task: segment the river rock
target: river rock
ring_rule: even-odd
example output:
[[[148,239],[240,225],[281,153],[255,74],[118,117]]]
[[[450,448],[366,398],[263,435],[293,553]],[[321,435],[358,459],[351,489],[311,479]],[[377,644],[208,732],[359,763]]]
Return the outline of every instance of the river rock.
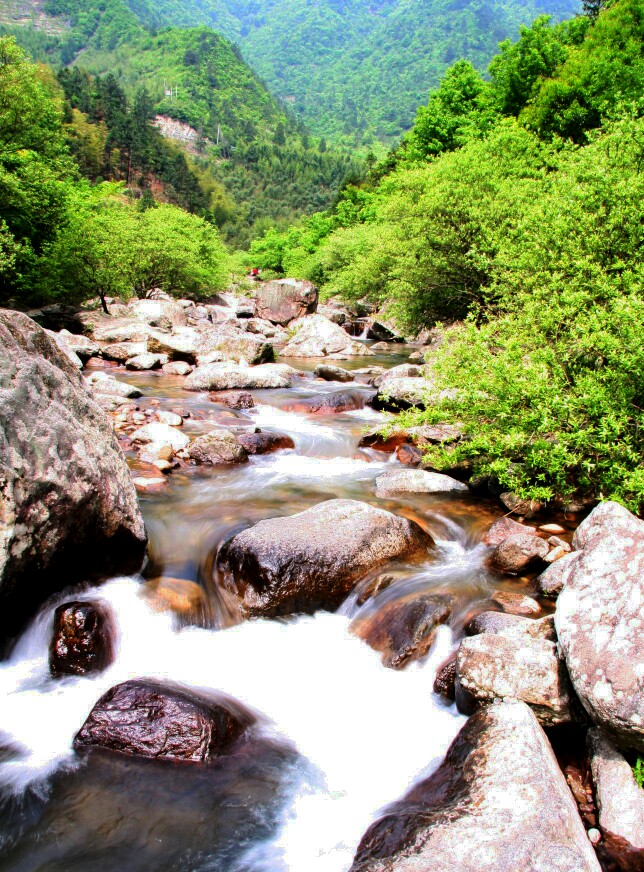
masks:
[[[403,444],[396,449],[395,456],[399,463],[415,468],[420,466],[423,461],[423,452],[415,446],[410,444]]]
[[[374,387],[379,388],[389,385],[394,381],[403,378],[422,377],[424,373],[423,367],[411,364],[400,364],[389,369],[380,375],[373,379],[372,383]]]
[[[564,555],[550,566],[536,578],[535,583],[539,592],[544,596],[553,597],[557,597],[561,592],[565,584],[567,576],[573,563],[577,560],[580,555],[579,551]]]
[[[446,475],[418,469],[395,469],[384,473],[376,479],[376,495],[382,497],[386,497],[401,493],[466,493],[470,490],[467,485]]]
[[[223,391],[210,395],[211,402],[220,403],[234,409],[241,410],[254,408],[255,404],[252,395],[246,391]]]
[[[328,364],[320,364],[315,367],[314,375],[326,381],[353,382],[355,377],[352,373],[339,367]]]
[[[256,316],[282,326],[286,326],[295,320],[314,313],[317,309],[318,299],[318,292],[314,285],[307,281],[301,281],[287,278],[264,283],[259,286],[256,293],[255,312]]]
[[[184,449],[189,445],[190,441],[189,437],[175,427],[159,422],[150,422],[132,433],[130,437],[133,442],[148,443],[156,443],[170,445],[175,452]]]
[[[100,698],[74,739],[74,749],[100,748],[115,752],[149,758],[200,763],[207,763],[225,754],[250,725],[254,718],[239,704],[220,695],[202,696],[191,690],[146,679],[137,679],[127,681],[112,688]]]
[[[509,872],[600,872],[600,866],[587,837],[575,803],[546,736],[530,709],[521,702],[499,702],[477,712],[460,731],[439,768],[390,808],[364,834],[349,872]]]
[[[193,369],[193,365],[186,361],[176,360],[162,365],[162,370],[164,374],[171,375],[185,376],[191,373]]]
[[[529,567],[544,560],[549,552],[549,547],[546,541],[533,534],[524,532],[509,536],[496,546],[490,558],[490,563],[493,568],[500,572],[508,574],[519,574]]]
[[[155,354],[148,352],[137,355],[126,360],[125,364],[127,369],[145,371],[159,368],[168,362],[168,356],[164,354]]]
[[[181,361],[191,364],[195,364],[200,340],[200,335],[195,328],[186,327],[172,333],[166,333],[159,331],[152,331],[147,343],[147,351],[154,353],[167,355],[170,361]]]
[[[51,337],[62,352],[68,359],[75,368],[81,370],[83,367],[83,362],[80,358],[66,341],[62,335],[53,331],[46,330],[46,333],[51,336]]]
[[[425,408],[430,401],[431,385],[429,381],[422,377],[410,377],[408,378],[397,378],[385,383],[378,390],[378,394],[370,404],[377,410],[384,411],[398,411],[413,408]]]
[[[306,414],[317,414],[322,415],[339,414],[349,411],[362,409],[365,405],[366,398],[365,393],[344,391],[345,392],[325,393],[311,398],[299,399],[285,406],[285,410]]]
[[[288,343],[281,351],[281,357],[343,357],[372,354],[364,344],[355,341],[348,335],[344,329],[321,315],[314,314],[291,322],[289,329],[292,335]]]
[[[531,638],[540,639],[555,642],[556,638],[553,615],[536,620],[531,619],[524,616],[495,611],[484,611],[472,618],[465,626],[465,633],[470,636],[486,633],[517,636],[524,634]]]
[[[291,387],[291,380],[280,373],[279,368],[274,365],[268,364],[252,367],[247,367],[231,364],[210,364],[196,368],[184,381],[184,389],[192,391],[214,391],[237,390],[270,389],[283,389]]]
[[[392,600],[367,617],[355,621],[351,629],[376,651],[381,652],[383,665],[395,669],[402,669],[411,662],[421,660],[428,654],[435,639],[438,627],[449,619],[452,607],[452,599],[448,596],[436,594],[425,594],[408,598]]]
[[[599,505],[577,529],[573,542],[574,546],[583,549],[580,555],[568,564],[563,588],[557,600],[555,620],[559,641],[576,693],[593,721],[619,746],[644,751],[644,619],[642,613],[644,598],[644,523],[618,504],[609,502]]]
[[[574,717],[571,701],[570,687],[564,662],[558,657],[556,645],[552,642],[536,639],[530,639],[525,635],[512,636],[503,634],[484,633],[463,639],[457,657],[456,695],[459,708],[467,713],[471,710],[471,704],[481,704],[500,699],[514,699],[523,701],[531,707],[542,725],[549,727],[572,722]]]
[[[214,465],[245,462],[248,458],[247,452],[234,433],[223,427],[218,427],[206,434],[197,438],[189,447],[189,456],[199,464]]]
[[[199,367],[212,363],[224,361],[232,361],[239,364],[251,365],[274,362],[275,354],[272,344],[251,334],[240,333],[235,335],[211,336],[202,336],[197,353],[197,363]]]
[[[169,299],[146,299],[134,300],[129,303],[128,307],[136,318],[147,323],[151,326],[170,331],[175,326],[184,326],[188,323],[185,309],[179,302]]]
[[[123,342],[104,345],[101,349],[101,356],[106,359],[120,363],[125,364],[128,359],[147,353],[147,342]]]
[[[612,742],[597,729],[591,729],[587,739],[599,819],[599,826],[603,839],[601,854],[616,863],[618,869],[624,872],[641,872],[644,868],[644,792],[635,780],[632,768]]]
[[[84,362],[100,354],[100,345],[95,341],[81,334],[74,334],[66,330],[62,330],[57,334],[59,339],[63,342]]]
[[[68,675],[83,675],[104,670],[111,664],[114,658],[114,623],[108,608],[101,603],[74,601],[63,604],[56,609],[54,616],[53,635],[49,650],[49,665],[51,674],[55,676]]]
[[[104,395],[128,399],[133,399],[141,396],[141,391],[136,387],[120,381],[105,373],[101,372],[97,372],[89,375],[86,381],[93,395]]]
[[[455,697],[456,661],[457,657],[457,653],[453,652],[438,668],[433,685],[433,692],[453,702]]]
[[[155,417],[159,422],[172,427],[179,427],[183,426],[183,418],[178,414],[174,412],[163,410],[159,410],[155,412]]]
[[[96,341],[103,343],[146,343],[148,339],[154,332],[154,328],[134,318],[116,318],[102,315],[96,312],[78,314],[84,324],[86,332]]]
[[[379,342],[404,342],[404,338],[393,329],[380,321],[374,319],[369,325],[367,336],[368,339],[375,340]]]
[[[0,603],[0,637],[8,631],[17,632],[21,622],[50,594],[91,575],[137,571],[143,558],[146,537],[134,487],[110,420],[89,394],[81,376],[43,329],[22,313],[0,310]]]
[[[239,596],[244,614],[272,616],[302,612],[311,613],[320,608],[330,610],[337,609],[360,577],[392,560],[412,560],[424,557],[433,546],[432,538],[415,523],[359,501],[338,499],[324,502],[295,515],[265,520],[236,535],[223,546],[220,555],[220,569],[226,586]]]
[[[523,594],[505,591],[496,591],[491,597],[491,601],[505,612],[509,614],[524,616],[534,616],[540,614],[542,610],[538,602],[533,598]]]
[[[535,500],[530,500],[522,498],[511,492],[507,492],[500,495],[500,499],[507,509],[513,513],[528,519],[532,518],[544,508],[543,503]]]
[[[482,536],[482,542],[489,546],[495,546],[499,545],[507,539],[514,535],[536,535],[536,530],[530,526],[521,524],[508,517],[503,517],[493,523],[489,530]]]
[[[249,455],[260,455],[274,452],[279,450],[294,449],[295,444],[292,438],[286,434],[264,431],[240,434],[237,438]]]

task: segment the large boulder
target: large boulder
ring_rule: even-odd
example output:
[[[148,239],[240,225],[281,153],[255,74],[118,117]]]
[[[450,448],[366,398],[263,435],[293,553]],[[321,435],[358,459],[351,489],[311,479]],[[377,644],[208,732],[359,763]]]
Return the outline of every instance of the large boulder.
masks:
[[[352,373],[337,366],[329,364],[318,364],[315,368],[314,375],[326,381],[353,382],[355,377]]]
[[[0,310],[0,603],[0,635],[19,629],[20,623],[49,595],[81,579],[138,570],[144,553],[146,537],[136,495],[127,466],[109,419],[88,393],[81,376],[42,328],[22,313]]]
[[[503,872],[600,872],[600,867],[578,813],[577,808],[545,734],[530,709],[523,703],[500,702],[480,711],[468,720],[451,746],[442,765],[429,777],[418,784],[368,829],[359,846],[350,872]]]
[[[274,362],[275,354],[272,344],[254,335],[246,333],[236,333],[234,334],[225,334],[218,337],[207,334],[203,334],[198,347],[197,362],[199,366],[221,361],[232,361],[249,365]]]
[[[452,599],[446,595],[426,593],[421,595],[392,600],[367,616],[354,622],[352,630],[375,650],[382,654],[382,661],[385,666],[396,669],[404,668],[411,662],[421,660],[428,654],[435,639],[438,627],[449,619],[452,606]]]
[[[402,468],[385,472],[376,479],[376,492],[378,496],[386,497],[402,493],[423,493],[427,494],[446,493],[466,493],[470,490],[467,485],[443,474],[417,469],[406,469]]]
[[[642,609],[644,601],[644,523],[617,503],[607,502],[597,507],[579,527],[573,541],[574,547],[583,549],[576,559],[567,561],[562,590],[557,600],[555,619],[557,633],[575,691],[592,720],[619,746],[644,751],[644,639]]]
[[[531,566],[537,564],[545,559],[550,550],[547,542],[534,534],[526,531],[511,535],[504,539],[500,544],[496,546],[490,558],[490,564],[497,571],[509,574],[519,574]]]
[[[131,301],[128,306],[134,317],[154,327],[169,330],[177,326],[184,326],[188,323],[185,308],[172,298],[167,299],[143,299]]]
[[[223,546],[220,554],[219,567],[224,583],[239,596],[242,612],[250,616],[259,615],[272,616],[303,612],[311,613],[318,609],[335,609],[341,604],[356,582],[370,571],[392,560],[411,560],[425,557],[433,544],[432,538],[413,522],[358,501],[337,499],[324,502],[292,516],[264,520],[236,535]]]
[[[312,315],[295,320],[290,324],[291,338],[281,352],[281,357],[298,357],[302,358],[317,357],[343,358],[348,356],[367,355],[372,354],[364,344],[354,341],[344,329],[321,315]]]
[[[218,427],[194,440],[188,449],[191,459],[201,464],[215,465],[246,462],[249,455],[233,432],[224,427]]]
[[[257,431],[241,434],[237,437],[239,442],[244,448],[249,455],[261,455],[281,450],[295,449],[295,444],[292,438],[286,434],[279,433],[268,431]]]
[[[424,370],[422,366],[411,364],[400,364],[389,369],[374,378],[372,383],[374,387],[379,388],[388,386],[393,382],[399,379],[405,378],[424,377]]]
[[[267,320],[274,324],[285,326],[298,319],[316,312],[318,301],[318,291],[311,282],[287,278],[268,282],[260,285],[256,292],[255,313],[258,318]]]
[[[115,629],[112,615],[107,606],[99,602],[73,601],[60,606],[55,610],[53,633],[49,651],[49,661],[50,671],[54,676],[71,675],[83,675],[104,670],[110,665],[114,658]]]
[[[174,760],[196,763],[206,763],[224,754],[253,722],[252,716],[237,703],[222,696],[203,697],[191,690],[147,680],[130,680],[113,687],[99,699],[74,739],[74,749],[79,750],[96,748],[153,759]]]
[[[291,387],[291,378],[283,374],[279,365],[267,364],[251,367],[232,364],[219,364],[215,363],[197,367],[186,379],[183,385],[184,389],[192,391],[217,391],[267,389],[283,389]]]
[[[501,699],[514,699],[523,701],[531,707],[542,725],[550,727],[574,721],[570,687],[564,662],[558,657],[555,643],[541,639],[531,639],[525,634],[509,634],[483,633],[463,640],[458,650],[456,687],[459,706],[467,713],[473,705],[484,704]]]
[[[193,328],[187,327],[172,333],[167,333],[159,331],[152,331],[147,341],[147,350],[152,353],[163,354],[167,355],[170,361],[181,361],[191,364],[195,364],[201,339],[199,333]]]
[[[423,376],[395,378],[378,388],[378,393],[371,403],[374,408],[381,411],[398,411],[413,408],[425,408],[431,401],[432,384]]]

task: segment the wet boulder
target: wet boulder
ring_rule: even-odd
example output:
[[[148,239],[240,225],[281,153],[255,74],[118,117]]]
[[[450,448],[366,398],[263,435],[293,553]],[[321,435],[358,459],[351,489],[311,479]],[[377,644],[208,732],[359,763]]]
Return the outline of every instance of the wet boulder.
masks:
[[[257,288],[254,312],[257,317],[282,326],[288,325],[293,321],[316,312],[318,303],[318,292],[315,286],[310,282],[287,278],[263,283]]]
[[[365,345],[352,339],[343,328],[332,322],[323,316],[314,314],[294,321],[290,323],[291,338],[281,352],[281,357],[298,357],[302,358],[317,357],[337,357],[341,358],[351,356],[372,354]]]
[[[254,335],[246,333],[234,333],[226,335],[217,335],[203,334],[199,344],[197,356],[197,363],[199,367],[212,363],[230,361],[240,364],[252,365],[272,362],[276,359],[274,349],[271,343]]]
[[[524,525],[508,517],[503,517],[493,523],[483,536],[482,541],[485,545],[492,546],[498,546],[507,539],[514,535],[536,535],[536,530],[528,525]]]
[[[523,532],[508,537],[495,547],[490,558],[490,564],[493,569],[506,574],[519,574],[528,568],[543,561],[547,556],[550,550],[547,542],[534,534]]]
[[[115,632],[113,618],[107,606],[99,602],[73,601],[59,606],[54,612],[53,634],[49,650],[49,665],[52,676],[73,675],[79,676],[102,671],[112,663],[114,658],[114,638]]]
[[[526,635],[531,638],[556,642],[556,635],[554,629],[554,616],[548,616],[536,620],[520,615],[488,610],[482,612],[471,619],[465,626],[465,634],[472,636],[484,633],[507,635]]]
[[[219,570],[224,584],[238,596],[242,612],[249,616],[274,616],[302,612],[311,613],[319,609],[334,610],[341,604],[358,580],[371,571],[393,560],[415,560],[424,558],[433,546],[432,538],[415,523],[359,501],[337,499],[324,502],[295,515],[264,520],[236,535],[223,546],[220,553]]]
[[[286,434],[264,431],[248,433],[241,434],[237,437],[239,442],[244,448],[249,455],[260,455],[274,452],[280,450],[295,449],[295,444],[292,438]]]
[[[457,656],[455,651],[438,668],[433,685],[433,692],[453,702],[455,699],[456,664]]]
[[[354,375],[350,372],[339,367],[328,364],[320,364],[315,367],[314,375],[326,381],[350,382],[354,381]]]
[[[564,555],[550,566],[536,578],[535,583],[539,592],[544,596],[556,598],[562,592],[567,577],[572,565],[579,557],[579,551]]]
[[[158,422],[151,422],[136,430],[132,433],[130,437],[133,442],[165,444],[170,445],[175,452],[185,449],[189,445],[190,441],[189,437],[174,426]]]
[[[0,523],[0,636],[9,631],[16,632],[25,618],[49,595],[75,582],[103,574],[137,571],[143,558],[146,538],[136,495],[125,460],[113,430],[112,423],[87,390],[84,380],[42,328],[22,313],[0,310]]]
[[[520,700],[530,706],[542,725],[549,727],[573,722],[575,718],[571,696],[571,690],[564,662],[558,655],[555,643],[539,639],[530,639],[526,634],[516,635],[484,633],[463,639],[457,654],[456,696],[460,710],[468,713],[477,705],[490,703],[495,700],[506,699]]]
[[[195,763],[207,763],[225,754],[253,722],[253,716],[238,703],[221,695],[203,696],[189,689],[145,679],[138,679],[125,682],[112,688],[99,699],[74,739],[74,747],[77,751],[99,748],[114,752],[159,760],[181,761]]]
[[[544,732],[528,707],[522,703],[498,702],[478,712],[463,726],[440,767],[392,806],[365,832],[349,872],[497,872],[501,870],[533,872],[600,872],[600,868],[569,789]]]
[[[437,594],[424,594],[417,596],[392,600],[364,618],[358,618],[352,626],[353,632],[361,638],[375,650],[382,654],[382,661],[385,666],[395,669],[402,669],[411,662],[421,660],[429,653],[435,639],[438,627],[449,619],[453,603],[449,596]]]
[[[254,408],[255,404],[252,395],[246,391],[222,391],[215,394],[212,394],[210,398],[212,402],[220,403],[234,409],[241,410]]]
[[[291,387],[291,379],[283,374],[278,366],[270,364],[249,367],[232,364],[209,364],[197,368],[187,377],[184,383],[184,389],[192,391],[216,391],[266,389],[284,389]]]
[[[398,462],[406,466],[415,467],[413,468],[420,466],[423,460],[423,453],[416,446],[409,444],[402,444],[396,450],[395,455]]]
[[[161,367],[169,362],[168,356],[163,354],[154,354],[149,352],[145,352],[134,356],[126,360],[125,364],[127,369],[142,371],[153,370]]]
[[[576,530],[573,544],[583,551],[567,566],[564,586],[557,600],[555,619],[557,633],[575,691],[592,720],[620,747],[644,750],[644,681],[642,667],[644,660],[644,641],[642,607],[644,600],[644,523],[618,504],[607,501],[595,508]]]
[[[218,427],[193,441],[188,450],[190,457],[199,464],[215,465],[246,462],[249,455],[236,435],[224,427]]]
[[[599,819],[599,827],[603,840],[600,850],[602,858],[617,864],[617,868],[626,872],[640,872],[644,867],[644,790],[637,784],[631,767],[612,742],[597,729],[591,729],[588,734],[588,746]]]
[[[443,493],[466,493],[470,490],[467,485],[454,479],[449,476],[418,469],[395,469],[384,473],[376,479],[376,494],[381,497],[387,497],[402,493],[424,493],[428,494]]]
[[[305,414],[315,414],[324,415],[339,414],[364,408],[366,399],[365,394],[360,392],[342,391],[344,392],[325,393],[315,397],[296,400],[283,407],[287,410]]]

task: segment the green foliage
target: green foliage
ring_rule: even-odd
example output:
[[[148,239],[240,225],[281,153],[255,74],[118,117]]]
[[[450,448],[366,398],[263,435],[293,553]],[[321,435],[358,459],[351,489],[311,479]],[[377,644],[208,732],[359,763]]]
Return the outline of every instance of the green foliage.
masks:
[[[633,768],[634,776],[637,783],[640,788],[644,788],[644,759],[639,757],[638,757],[636,762]]]

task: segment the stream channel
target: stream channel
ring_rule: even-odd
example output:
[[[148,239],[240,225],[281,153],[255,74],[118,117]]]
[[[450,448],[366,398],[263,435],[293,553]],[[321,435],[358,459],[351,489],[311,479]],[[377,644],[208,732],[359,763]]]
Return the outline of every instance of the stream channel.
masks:
[[[0,744],[0,872],[144,872],[206,872],[342,872],[349,868],[361,836],[380,811],[437,766],[465,719],[431,690],[436,670],[454,648],[466,618],[494,589],[529,590],[528,583],[497,578],[486,571],[482,534],[502,512],[499,505],[470,495],[412,495],[383,499],[375,497],[375,477],[399,464],[393,455],[357,447],[361,433],[386,417],[368,407],[332,416],[306,415],[284,409],[295,400],[341,389],[373,394],[367,383],[340,384],[313,378],[314,361],[284,361],[308,372],[291,390],[253,392],[256,408],[234,412],[202,395],[183,391],[181,377],[110,369],[119,379],[136,385],[144,393],[137,406],[189,411],[183,430],[192,436],[207,432],[213,424],[244,424],[291,435],[296,448],[250,458],[249,463],[228,467],[188,467],[173,472],[164,488],[140,495],[150,541],[148,562],[142,576],[113,578],[97,588],[69,590],[47,603],[18,641],[9,659],[0,664],[1,725]],[[229,536],[265,518],[288,515],[336,497],[361,500],[415,520],[433,535],[437,547],[421,565],[385,567],[395,580],[387,589],[358,606],[362,581],[337,612],[275,620],[257,619],[231,626],[213,575],[214,554]],[[131,678],[148,676],[227,693],[257,713],[258,720],[242,749],[210,766],[167,764],[99,751],[82,760],[72,749],[72,740],[96,701],[109,687]],[[380,655],[350,631],[352,622],[411,592],[448,592],[456,601],[449,624],[440,627],[429,657],[398,672],[382,665]],[[117,618],[117,659],[105,672],[89,677],[52,678],[47,665],[54,607],[70,598],[107,601]],[[162,611],[154,594],[159,577],[178,579],[189,594],[191,609]],[[411,349],[400,347],[398,353],[341,362],[346,369],[405,362]]]

